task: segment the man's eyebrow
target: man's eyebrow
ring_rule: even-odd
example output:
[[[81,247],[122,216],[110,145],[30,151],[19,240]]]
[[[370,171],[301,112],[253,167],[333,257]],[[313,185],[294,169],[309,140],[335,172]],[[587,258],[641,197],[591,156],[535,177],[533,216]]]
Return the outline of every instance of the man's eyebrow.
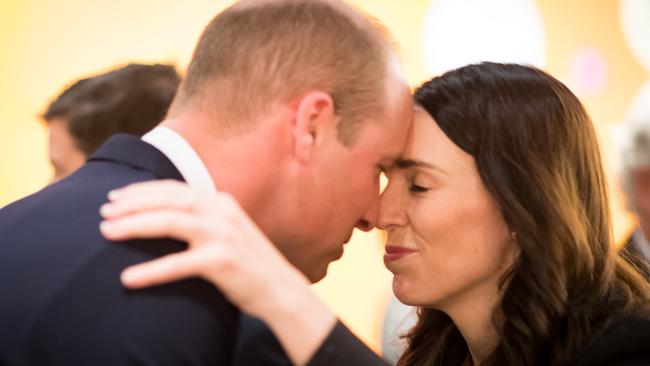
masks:
[[[383,158],[379,164],[382,168],[387,169],[394,167],[398,160],[402,157],[398,154],[389,156]]]

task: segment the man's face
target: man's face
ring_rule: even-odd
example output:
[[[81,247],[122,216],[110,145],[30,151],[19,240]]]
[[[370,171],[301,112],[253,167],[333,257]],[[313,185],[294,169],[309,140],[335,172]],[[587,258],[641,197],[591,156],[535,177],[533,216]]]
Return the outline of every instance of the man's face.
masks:
[[[385,112],[379,119],[364,121],[353,142],[348,146],[343,145],[336,137],[330,138],[325,150],[320,153],[314,171],[316,176],[302,196],[298,209],[300,213],[294,234],[298,240],[293,240],[291,245],[296,248],[284,248],[285,255],[314,282],[323,278],[326,274],[329,263],[340,258],[343,253],[343,244],[349,241],[355,226],[365,231],[373,229],[376,223],[379,198],[379,180],[382,169],[389,167],[399,156],[403,149],[412,119],[413,108],[412,97],[407,85],[403,81],[395,82],[387,99]]]
[[[70,174],[83,165],[86,159],[84,153],[76,147],[74,140],[68,131],[68,123],[66,119],[58,117],[49,120],[47,124],[49,131],[49,157],[55,173],[51,182],[55,182]]]

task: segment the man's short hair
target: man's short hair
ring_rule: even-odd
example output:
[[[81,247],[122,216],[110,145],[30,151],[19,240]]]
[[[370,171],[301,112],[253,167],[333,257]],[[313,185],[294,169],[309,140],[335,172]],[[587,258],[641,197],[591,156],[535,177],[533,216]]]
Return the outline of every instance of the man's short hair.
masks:
[[[77,81],[56,98],[49,106],[42,117],[46,122],[56,118],[64,118],[68,124],[68,130],[80,150],[87,156],[91,154],[112,135],[118,132],[142,135],[150,130],[163,120],[180,82],[180,77],[173,66],[156,64],[154,65],[130,64],[113,71]]]
[[[189,99],[198,96],[203,104],[214,109],[226,129],[242,132],[250,130],[254,121],[274,104],[288,101],[310,91],[317,90],[329,93],[333,100],[336,113],[340,117],[339,136],[343,142],[349,142],[359,121],[381,114],[383,110],[390,44],[385,30],[374,20],[360,16],[347,5],[317,0],[286,0],[236,4],[218,15],[206,27],[198,43],[174,105],[182,106]]]

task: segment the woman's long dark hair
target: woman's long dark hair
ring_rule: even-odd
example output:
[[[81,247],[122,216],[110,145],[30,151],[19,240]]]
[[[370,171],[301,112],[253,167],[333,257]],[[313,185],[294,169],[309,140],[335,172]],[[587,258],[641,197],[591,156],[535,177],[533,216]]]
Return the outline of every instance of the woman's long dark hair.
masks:
[[[493,318],[500,337],[496,348],[484,365],[567,365],[587,345],[590,338],[613,321],[628,314],[648,311],[649,285],[613,248],[608,195],[596,134],[591,121],[577,97],[562,83],[537,68],[513,64],[480,63],[453,70],[422,85],[415,93],[415,101],[426,110],[449,138],[459,147],[473,156],[483,183],[499,205],[508,228],[515,233],[519,252],[517,260],[499,282],[503,296],[498,313]],[[467,346],[455,325],[444,313],[431,309],[420,309],[418,323],[407,336],[409,347],[398,364],[403,366],[430,365],[459,365],[467,355]]]

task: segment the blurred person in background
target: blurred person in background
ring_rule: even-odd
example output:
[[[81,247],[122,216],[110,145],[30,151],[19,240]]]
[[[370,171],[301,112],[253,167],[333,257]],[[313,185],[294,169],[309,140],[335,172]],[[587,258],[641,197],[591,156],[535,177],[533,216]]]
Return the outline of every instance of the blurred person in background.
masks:
[[[626,143],[622,153],[623,169],[621,179],[621,183],[628,200],[628,208],[638,217],[638,225],[626,241],[622,249],[625,254],[636,266],[640,268],[646,277],[650,280],[650,241],[648,235],[650,231],[650,109],[648,113],[636,115],[623,126],[623,132],[627,134]]]
[[[417,308],[403,304],[391,292],[385,311],[382,323],[381,340],[381,354],[383,359],[391,365],[396,365],[399,360],[406,349],[408,345],[405,337],[417,322]]]
[[[141,136],[152,129],[164,118],[180,82],[180,77],[173,66],[157,64],[150,65],[142,64],[130,64],[111,71],[79,80],[62,92],[47,108],[42,117],[49,131],[49,157],[54,170],[53,181],[57,181],[81,167],[88,157],[94,153],[108,138],[117,133],[125,133]]]

